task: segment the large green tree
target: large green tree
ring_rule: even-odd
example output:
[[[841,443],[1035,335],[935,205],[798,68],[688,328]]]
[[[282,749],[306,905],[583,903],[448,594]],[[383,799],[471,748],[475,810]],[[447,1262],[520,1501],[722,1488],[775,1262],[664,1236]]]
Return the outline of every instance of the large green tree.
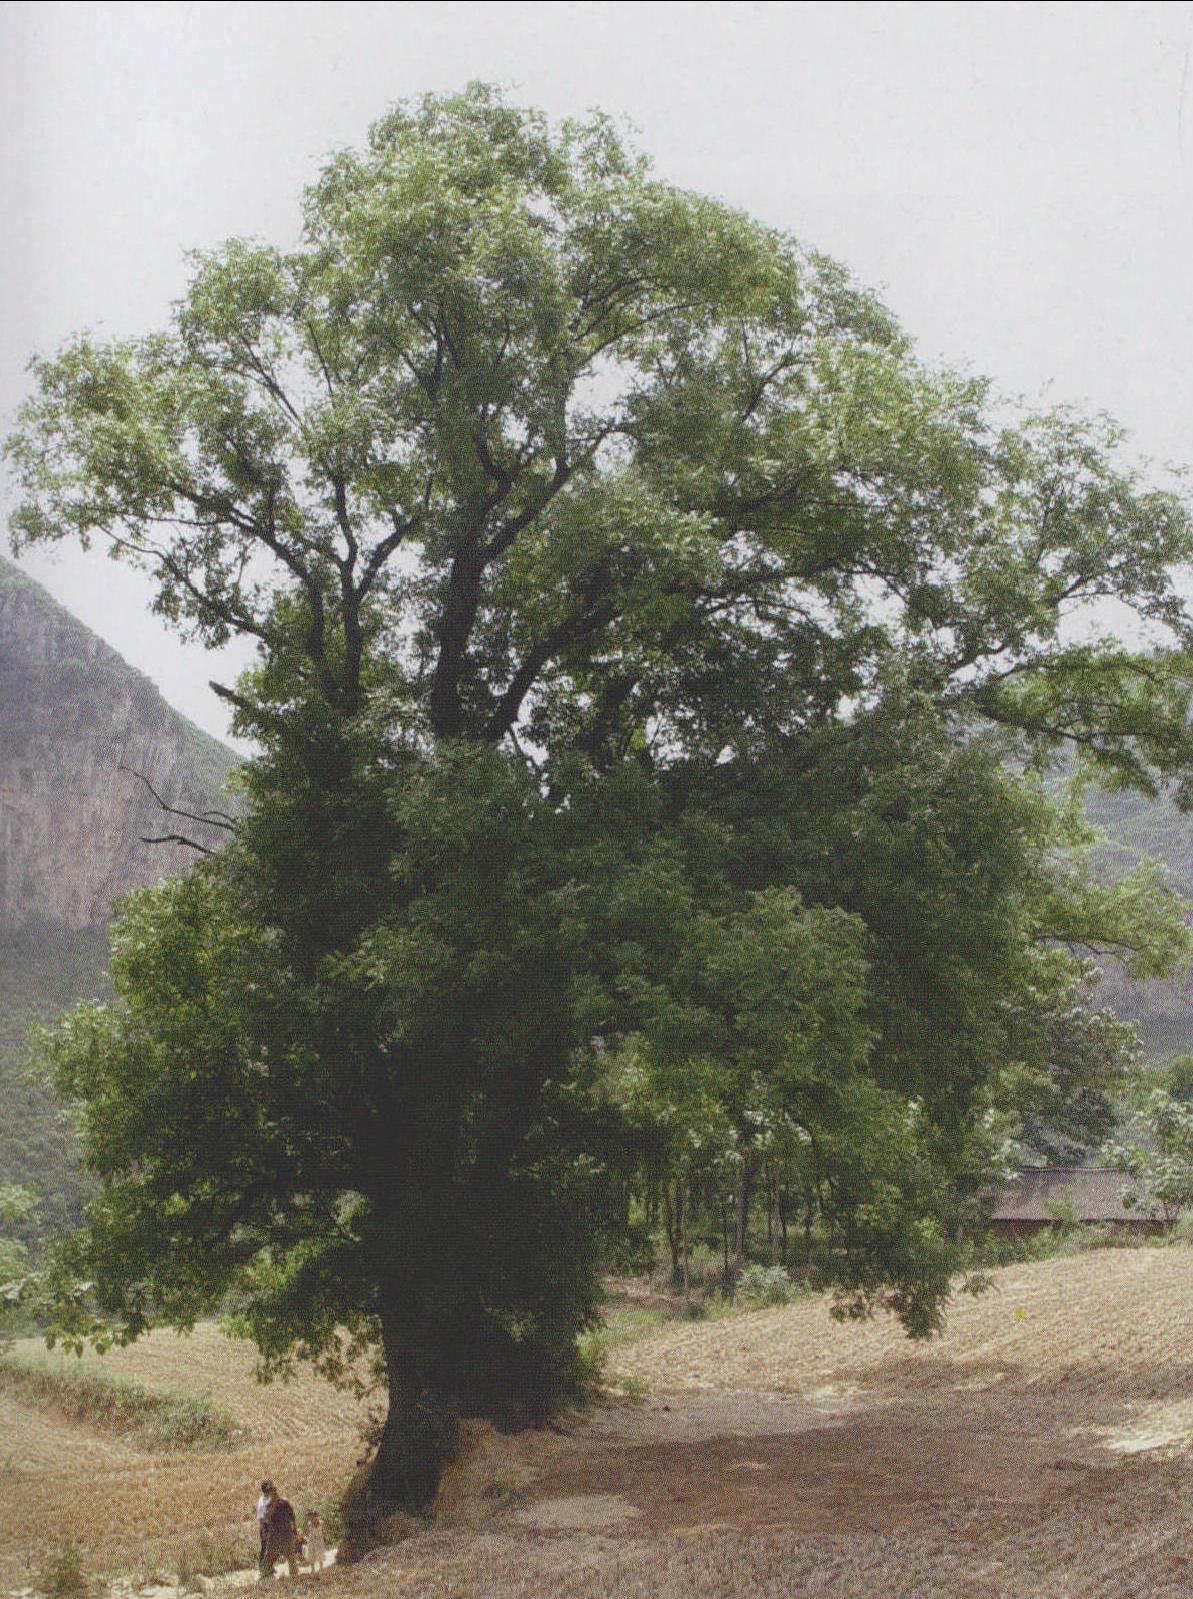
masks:
[[[601,117],[556,128],[479,86],[386,115],[362,151],[339,154],[307,193],[302,244],[289,253],[238,239],[200,258],[168,330],[116,344],[82,336],[43,361],[9,450],[25,489],[15,544],[96,539],[154,576],[160,614],[204,643],[255,638],[258,664],[224,694],[259,752],[246,768],[243,820],[189,878],[134,897],[114,938],[114,1005],[75,1012],[52,1045],[60,1088],[81,1102],[85,1149],[102,1187],[63,1265],[91,1280],[102,1323],[126,1338],[159,1318],[183,1326],[234,1296],[269,1366],[303,1356],[342,1376],[355,1347],[376,1346],[390,1404],[363,1504],[425,1503],[460,1413],[533,1420],[578,1384],[575,1333],[595,1311],[595,1272],[618,1213],[609,1180],[650,1136],[619,1062],[647,1062],[651,1100],[731,1130],[744,1173],[759,1119],[781,1129],[831,1241],[823,1269],[857,1310],[887,1303],[917,1332],[935,1326],[957,1256],[951,1241],[1007,1047],[1009,995],[1030,1012],[1035,951],[1094,912],[1050,867],[1057,840],[1041,790],[1012,761],[1069,742],[1115,782],[1183,784],[1189,771],[1189,624],[1170,573],[1191,554],[1186,509],[1120,466],[1112,431],[1058,414],[1009,422],[978,381],[925,371],[886,311],[831,262],[721,204],[661,183]],[[1134,616],[1146,650],[1082,629],[1080,613],[1111,598]]]

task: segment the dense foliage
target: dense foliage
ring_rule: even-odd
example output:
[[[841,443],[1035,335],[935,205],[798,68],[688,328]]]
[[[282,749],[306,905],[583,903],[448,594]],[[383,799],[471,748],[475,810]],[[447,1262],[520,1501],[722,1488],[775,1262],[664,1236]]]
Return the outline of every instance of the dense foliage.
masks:
[[[69,935],[60,927],[31,923],[18,930],[5,932],[0,970],[0,1091],[6,1111],[0,1129],[0,1190],[7,1183],[20,1185],[40,1196],[36,1211],[13,1221],[13,1233],[35,1249],[48,1233],[78,1224],[92,1181],[79,1167],[74,1113],[56,1097],[50,1085],[30,1070],[30,1033],[39,1025],[48,1023],[82,996],[105,993],[106,935],[100,930],[83,930]]]
[[[14,526],[22,542],[98,537],[157,576],[160,613],[203,641],[255,637],[260,663],[226,695],[261,752],[245,772],[245,814],[227,848],[185,880],[135,896],[114,940],[115,1005],[76,1011],[53,1044],[59,1087],[81,1101],[87,1156],[103,1187],[64,1266],[83,1272],[121,1337],[160,1317],[184,1326],[233,1293],[270,1366],[305,1355],[340,1373],[354,1341],[377,1340],[391,1406],[369,1482],[373,1508],[428,1499],[460,1411],[516,1422],[542,1415],[581,1380],[575,1334],[594,1314],[596,1268],[649,1184],[680,1207],[709,1172],[730,1173],[739,1253],[758,1181],[789,1194],[816,1240],[815,1270],[856,1312],[887,1304],[915,1334],[937,1326],[971,1198],[1012,1131],[1113,1042],[1069,1005],[1077,969],[1064,947],[1113,942],[1145,972],[1164,969],[1184,935],[1160,884],[1099,889],[1068,861],[1078,833],[1023,760],[1071,744],[1113,784],[1187,783],[1190,629],[1169,573],[1191,553],[1185,507],[1118,466],[1113,430],[1057,414],[1006,422],[980,382],[921,368],[888,313],[832,263],[726,207],[659,182],[601,117],[558,129],[476,87],[383,117],[364,151],[339,154],[306,196],[304,242],[291,254],[239,240],[202,258],[168,331],[117,345],[83,337],[43,362],[10,451],[28,491]],[[1150,634],[1144,651],[1079,626],[1110,595]]]
[[[1130,1097],[1131,1116],[1117,1137],[1108,1141],[1102,1153],[1106,1163],[1129,1174],[1131,1180],[1124,1183],[1124,1204],[1170,1225],[1193,1210],[1193,1104],[1179,1092],[1180,1072],[1168,1084],[1139,1082]]]

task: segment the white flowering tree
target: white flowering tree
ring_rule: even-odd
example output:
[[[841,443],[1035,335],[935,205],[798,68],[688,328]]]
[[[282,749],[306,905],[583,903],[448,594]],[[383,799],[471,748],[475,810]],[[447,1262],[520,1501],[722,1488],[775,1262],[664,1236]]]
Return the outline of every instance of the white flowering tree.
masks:
[[[1186,1210],[1193,1209],[1193,1105],[1175,1096],[1168,1088],[1156,1086],[1139,1093],[1133,1113],[1121,1138],[1107,1142],[1102,1153],[1108,1163],[1129,1173],[1135,1184],[1124,1188],[1123,1205],[1157,1216],[1170,1228]]]

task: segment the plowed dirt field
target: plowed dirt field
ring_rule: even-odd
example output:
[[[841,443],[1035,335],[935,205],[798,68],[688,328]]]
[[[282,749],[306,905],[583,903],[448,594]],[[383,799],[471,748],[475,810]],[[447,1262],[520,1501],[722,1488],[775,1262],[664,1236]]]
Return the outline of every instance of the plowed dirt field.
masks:
[[[474,1427],[468,1450],[446,1480],[437,1527],[352,1567],[298,1580],[321,1585],[328,1599],[415,1595],[431,1599],[951,1599],[1193,1599],[1193,1249],[1119,1249],[999,1271],[985,1296],[955,1302],[944,1337],[913,1347],[893,1323],[836,1324],[820,1300],[708,1323],[669,1323],[616,1353],[613,1373],[647,1389],[641,1403],[613,1402],[556,1430],[504,1440]],[[0,1399],[0,1582],[19,1587],[39,1544],[63,1529],[75,1534],[96,1568],[132,1564],[204,1528],[241,1537],[250,1564],[255,1483],[268,1471],[296,1498],[334,1494],[357,1454],[358,1409],[310,1376],[278,1389],[253,1383],[251,1353],[202,1328],[190,1341],[159,1336],[106,1358],[106,1366],[156,1386],[206,1390],[236,1414],[248,1437],[230,1454],[152,1456]]]

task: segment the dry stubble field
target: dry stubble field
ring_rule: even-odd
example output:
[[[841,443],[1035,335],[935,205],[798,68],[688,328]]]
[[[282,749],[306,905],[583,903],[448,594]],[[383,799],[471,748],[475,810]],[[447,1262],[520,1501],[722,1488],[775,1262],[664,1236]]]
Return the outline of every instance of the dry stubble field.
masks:
[[[998,1271],[991,1293],[955,1303],[943,1339],[912,1347],[893,1324],[837,1325],[820,1301],[708,1323],[671,1323],[616,1354],[614,1374],[647,1385],[642,1403],[615,1402],[559,1430],[510,1440],[484,1436],[448,1476],[438,1526],[351,1568],[299,1580],[331,1599],[688,1599],[1193,1599],[1193,1249],[1117,1250]],[[22,1583],[28,1558],[47,1537],[71,1530],[98,1568],[135,1564],[201,1530],[239,1533],[250,1556],[255,1483],[268,1470],[297,1498],[324,1497],[342,1481],[358,1450],[355,1406],[310,1377],[270,1390],[251,1381],[251,1355],[205,1328],[188,1341],[157,1335],[142,1347],[107,1356],[108,1367],[159,1387],[206,1388],[248,1428],[246,1442],[231,1454],[150,1456],[0,1399],[0,1585]]]

